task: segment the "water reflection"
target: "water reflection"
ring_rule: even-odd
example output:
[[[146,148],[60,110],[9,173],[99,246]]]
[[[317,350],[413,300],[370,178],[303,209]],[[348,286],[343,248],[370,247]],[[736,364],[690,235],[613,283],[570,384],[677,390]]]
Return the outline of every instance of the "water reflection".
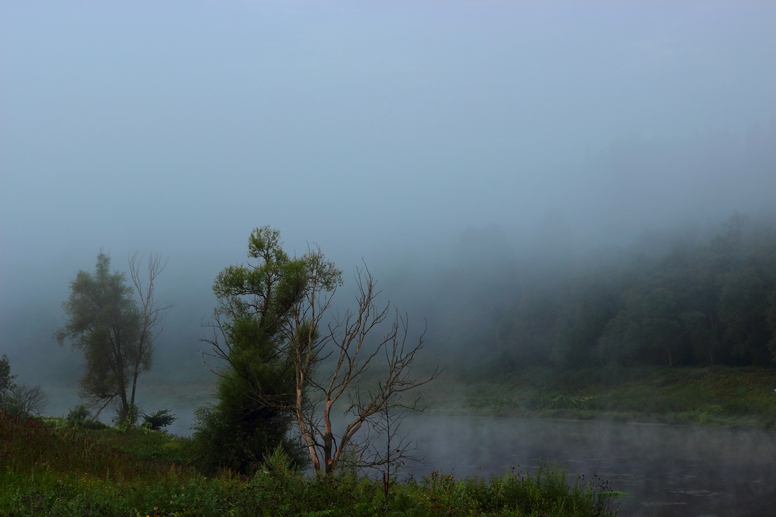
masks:
[[[407,464],[402,471],[403,475],[411,474],[418,478],[436,469],[462,477],[500,475],[512,467],[532,471],[542,463],[558,463],[566,466],[571,476],[578,473],[588,480],[595,476],[611,481],[614,489],[628,492],[632,497],[617,500],[624,516],[757,516],[776,515],[776,433],[757,430],[739,430],[663,425],[608,423],[593,421],[532,420],[491,417],[446,417],[422,415],[406,420],[404,430],[417,440],[417,445],[425,459],[423,465]]]

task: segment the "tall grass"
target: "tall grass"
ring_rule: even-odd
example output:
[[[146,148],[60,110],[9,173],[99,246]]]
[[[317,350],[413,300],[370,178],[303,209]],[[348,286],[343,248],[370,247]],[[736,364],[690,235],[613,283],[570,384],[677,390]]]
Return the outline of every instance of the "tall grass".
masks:
[[[459,479],[437,472],[419,481],[412,479],[387,484],[348,474],[335,477],[307,477],[291,469],[288,459],[276,452],[252,477],[236,476],[227,471],[213,477],[205,477],[193,467],[189,441],[158,432],[143,430],[88,430],[49,425],[35,419],[21,419],[0,413],[0,515],[19,516],[135,516],[286,515],[372,516],[380,515],[519,516],[601,516],[616,515],[608,509],[612,493],[604,483],[567,483],[566,471],[556,467],[544,467],[532,475],[511,471],[500,477]]]

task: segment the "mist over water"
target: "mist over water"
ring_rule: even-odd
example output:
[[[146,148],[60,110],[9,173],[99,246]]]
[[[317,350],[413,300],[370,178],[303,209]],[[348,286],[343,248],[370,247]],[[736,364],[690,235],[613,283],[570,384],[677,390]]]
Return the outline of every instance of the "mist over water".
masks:
[[[352,268],[367,263],[387,299],[408,313],[413,331],[428,325],[429,356],[440,363],[488,356],[498,338],[496,319],[524,287],[588,263],[605,264],[629,253],[657,254],[674,243],[704,243],[734,211],[771,221],[776,215],[776,67],[774,63],[776,5],[764,2],[613,3],[453,2],[185,2],[102,4],[83,2],[4,2],[0,7],[0,349],[24,384],[42,384],[51,397],[45,413],[61,416],[77,403],[82,356],[57,346],[51,335],[66,321],[61,305],[78,270],[91,270],[100,250],[111,254],[114,268],[127,271],[126,257],[133,252],[157,252],[171,259],[156,288],[159,301],[174,304],[157,344],[153,370],[139,379],[140,406],[147,412],[169,407],[179,418],[170,431],[187,435],[195,407],[211,401],[214,378],[198,354],[216,301],[210,287],[221,268],[244,262],[247,239],[252,228],[266,224],[280,229],[287,249],[300,255],[316,244],[343,270],[346,284],[337,303],[346,308],[352,299]],[[773,456],[773,434],[664,428],[632,427],[461,418],[448,436],[430,419],[412,423],[429,466],[462,475],[499,473],[514,463],[534,467],[540,458],[606,474],[652,501],[650,483],[668,488],[653,501],[707,500],[727,504],[730,491],[711,478],[741,479],[732,492],[747,493],[747,468],[761,477],[750,485],[755,502],[773,479],[759,462]],[[724,495],[682,495],[684,475],[703,479],[703,490]],[[676,462],[689,465],[682,475],[671,470]]]
[[[776,435],[771,431],[589,421],[543,420],[490,417],[439,416],[425,415],[408,418],[402,430],[414,438],[424,463],[407,462],[399,472],[399,478],[410,474],[419,479],[434,470],[459,477],[474,476],[500,476],[509,471],[534,474],[541,465],[556,465],[567,468],[570,483],[579,475],[581,481],[599,484],[609,480],[611,489],[629,493],[630,497],[615,499],[611,507],[621,509],[625,516],[770,515],[776,497],[776,472],[773,468],[773,459],[776,454]]]

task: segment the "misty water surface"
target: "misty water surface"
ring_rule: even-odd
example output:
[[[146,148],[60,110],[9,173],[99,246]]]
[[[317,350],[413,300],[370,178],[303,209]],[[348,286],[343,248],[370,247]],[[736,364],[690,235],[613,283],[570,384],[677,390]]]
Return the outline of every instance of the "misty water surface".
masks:
[[[461,478],[469,476],[489,477],[502,475],[508,471],[533,473],[543,464],[565,466],[571,483],[578,475],[583,482],[610,482],[611,489],[628,493],[629,497],[614,499],[611,508],[621,508],[621,517],[691,517],[696,516],[741,517],[762,517],[773,515],[776,507],[776,432],[752,429],[728,429],[691,426],[546,419],[523,419],[487,416],[444,416],[424,414],[407,416],[402,425],[400,435],[406,435],[417,449],[408,453],[423,461],[406,461],[397,477],[401,480],[412,475],[417,481],[435,471]],[[191,410],[178,410],[179,420],[170,429],[188,435],[186,427],[193,417]]]
[[[609,480],[614,490],[627,492],[632,496],[616,500],[624,515],[632,517],[669,516],[773,516],[776,508],[776,433],[771,431],[585,421],[424,415],[406,419],[403,429],[417,440],[418,455],[424,457],[423,464],[409,463],[400,471],[400,477],[411,474],[417,479],[436,470],[459,477],[501,475],[514,467],[518,471],[534,472],[542,463],[565,465],[572,480],[579,473],[586,480]]]

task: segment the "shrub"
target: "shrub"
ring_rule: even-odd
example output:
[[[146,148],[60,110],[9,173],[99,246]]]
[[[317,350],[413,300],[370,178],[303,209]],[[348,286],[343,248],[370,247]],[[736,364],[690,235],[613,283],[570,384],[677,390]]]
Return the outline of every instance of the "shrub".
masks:
[[[89,429],[97,430],[109,427],[92,416],[90,411],[82,404],[79,405],[70,410],[65,418],[66,425],[69,427]]]
[[[172,424],[178,418],[165,409],[164,410],[160,410],[150,415],[146,414],[142,414],[143,422],[142,427],[146,427],[152,430],[157,431]]]
[[[269,407],[258,402],[250,396],[252,384],[233,372],[227,372],[220,378],[217,390],[219,401],[216,405],[198,408],[195,413],[196,420],[193,437],[199,465],[205,472],[212,473],[222,469],[228,469],[241,474],[251,474],[280,445],[296,467],[305,461],[304,450],[288,437],[292,415],[287,411]]]

